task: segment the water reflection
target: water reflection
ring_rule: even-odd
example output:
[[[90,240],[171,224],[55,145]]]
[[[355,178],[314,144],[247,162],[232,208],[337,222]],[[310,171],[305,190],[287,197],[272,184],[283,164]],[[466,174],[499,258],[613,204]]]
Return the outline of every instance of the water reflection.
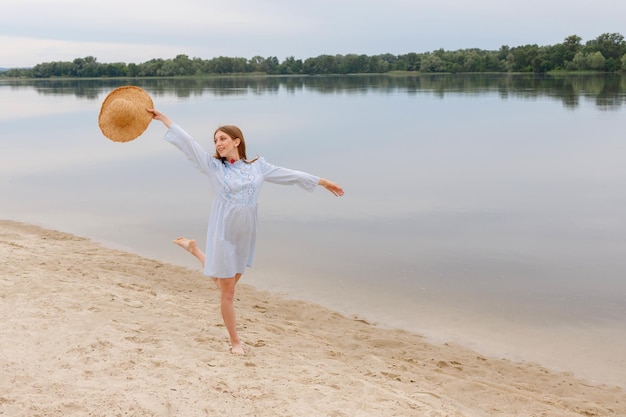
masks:
[[[489,94],[496,90],[501,98],[516,97],[530,98],[549,97],[559,100],[568,108],[578,108],[581,97],[592,98],[598,108],[605,110],[620,108],[626,100],[626,76],[614,74],[561,75],[509,74],[430,74],[426,75],[361,75],[339,76],[250,76],[176,79],[171,78],[74,80],[65,79],[43,80],[1,80],[0,85],[7,85],[14,89],[33,88],[39,93],[47,95],[61,95],[70,94],[81,98],[98,99],[101,93],[123,85],[131,84],[143,87],[156,97],[173,93],[178,99],[201,95],[207,92],[219,96],[243,96],[249,94],[272,94],[282,89],[291,93],[306,90],[323,94],[340,93],[395,93],[400,91],[410,94],[430,92],[442,98],[449,93]]]
[[[258,257],[245,281],[258,287],[320,302],[342,311],[368,314],[372,320],[432,334],[447,328],[456,337],[480,341],[505,337],[514,348],[527,339],[519,327],[520,322],[533,330],[574,329],[570,335],[558,334],[559,355],[571,348],[595,349],[595,358],[616,358],[594,343],[593,331],[611,331],[611,346],[626,353],[625,327],[626,214],[626,149],[621,138],[623,130],[624,77],[612,76],[493,75],[472,75],[301,77],[255,77],[132,80],[152,94],[158,104],[207,146],[216,123],[233,120],[245,128],[250,148],[274,163],[328,176],[344,185],[346,197],[334,200],[322,193],[310,195],[268,184],[261,197]],[[100,102],[109,91],[129,80],[38,80],[0,83],[0,131],[0,217],[32,222],[116,244],[149,257],[196,267],[195,260],[169,243],[180,233],[202,239],[209,206],[203,177],[162,138],[162,125],[151,126],[140,140],[120,145],[103,139],[96,123]],[[618,329],[598,326],[598,322],[617,323]]]

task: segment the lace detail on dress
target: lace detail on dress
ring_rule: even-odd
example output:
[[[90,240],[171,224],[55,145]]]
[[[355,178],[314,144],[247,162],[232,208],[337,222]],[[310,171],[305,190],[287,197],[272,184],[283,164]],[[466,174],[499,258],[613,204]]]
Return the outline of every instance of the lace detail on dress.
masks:
[[[257,197],[256,199],[257,188],[255,181],[257,178],[254,167],[250,164],[240,161],[233,164],[228,164],[224,165],[223,185],[223,195],[226,202],[237,205],[256,205]]]

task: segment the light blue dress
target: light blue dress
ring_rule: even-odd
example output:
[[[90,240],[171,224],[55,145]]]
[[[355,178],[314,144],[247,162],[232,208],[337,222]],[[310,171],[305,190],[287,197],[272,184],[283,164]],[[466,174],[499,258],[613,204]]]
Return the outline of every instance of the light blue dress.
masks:
[[[313,191],[318,184],[320,178],[311,174],[272,165],[261,158],[250,164],[240,160],[232,164],[222,162],[207,151],[177,124],[172,124],[166,133],[164,139],[179,148],[195,166],[209,178],[209,185],[213,193],[212,204],[206,239],[206,257],[204,275],[217,278],[229,278],[244,272],[246,266],[251,267],[254,260],[257,223],[258,219],[257,212],[259,192],[264,181],[287,185],[297,185],[306,190]]]

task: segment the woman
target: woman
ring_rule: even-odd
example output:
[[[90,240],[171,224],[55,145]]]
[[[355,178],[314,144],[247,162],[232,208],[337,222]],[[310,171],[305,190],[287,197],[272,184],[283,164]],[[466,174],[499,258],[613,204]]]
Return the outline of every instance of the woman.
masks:
[[[200,250],[195,241],[185,238],[178,238],[174,242],[194,255],[202,263],[205,275],[210,276],[219,288],[221,295],[221,314],[229,334],[232,353],[239,354],[245,353],[237,332],[233,301],[235,292],[235,287],[246,267],[252,266],[255,250],[258,194],[264,181],[280,184],[291,185],[295,184],[311,192],[319,184],[336,196],[345,194],[340,186],[328,180],[302,172],[274,166],[257,157],[251,161],[247,161],[245,141],[242,132],[235,126],[222,126],[214,132],[215,155],[211,155],[186,132],[166,115],[155,109],[148,109],[154,119],[162,122],[168,129],[164,138],[182,151],[198,169],[209,177],[210,187],[214,193],[206,240],[206,254]]]

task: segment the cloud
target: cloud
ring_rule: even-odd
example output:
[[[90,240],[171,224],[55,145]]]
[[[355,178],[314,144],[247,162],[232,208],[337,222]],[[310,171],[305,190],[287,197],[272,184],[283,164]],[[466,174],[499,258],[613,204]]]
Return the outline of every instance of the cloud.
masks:
[[[203,0],[148,0],[94,2],[81,0],[6,0],[0,18],[0,67],[32,66],[38,63],[71,59],[90,55],[102,62],[141,63],[153,58],[172,58],[180,54],[207,59],[217,56],[243,57],[250,58],[256,55],[284,58],[291,56],[304,59],[324,54],[365,54],[426,52],[441,48],[452,50],[468,48],[497,49],[502,45],[517,46],[527,44],[550,45],[563,41],[567,36],[575,34],[587,41],[607,32],[620,32],[623,28],[623,17],[626,13],[626,2],[619,0],[596,0],[591,7],[588,1],[572,0],[566,4],[548,0],[531,0],[503,5],[499,0],[443,0],[423,3],[412,0],[344,0],[340,1],[318,0],[314,2],[295,0],[231,0],[227,1]]]
[[[177,55],[185,52],[179,46],[150,44],[71,41],[18,37],[12,37],[0,36],[0,43],[4,45],[0,57],[0,67],[30,67],[42,62],[71,61],[76,58],[90,56],[96,57],[98,62],[107,63],[123,62],[128,63],[141,63],[153,58],[173,58]]]

